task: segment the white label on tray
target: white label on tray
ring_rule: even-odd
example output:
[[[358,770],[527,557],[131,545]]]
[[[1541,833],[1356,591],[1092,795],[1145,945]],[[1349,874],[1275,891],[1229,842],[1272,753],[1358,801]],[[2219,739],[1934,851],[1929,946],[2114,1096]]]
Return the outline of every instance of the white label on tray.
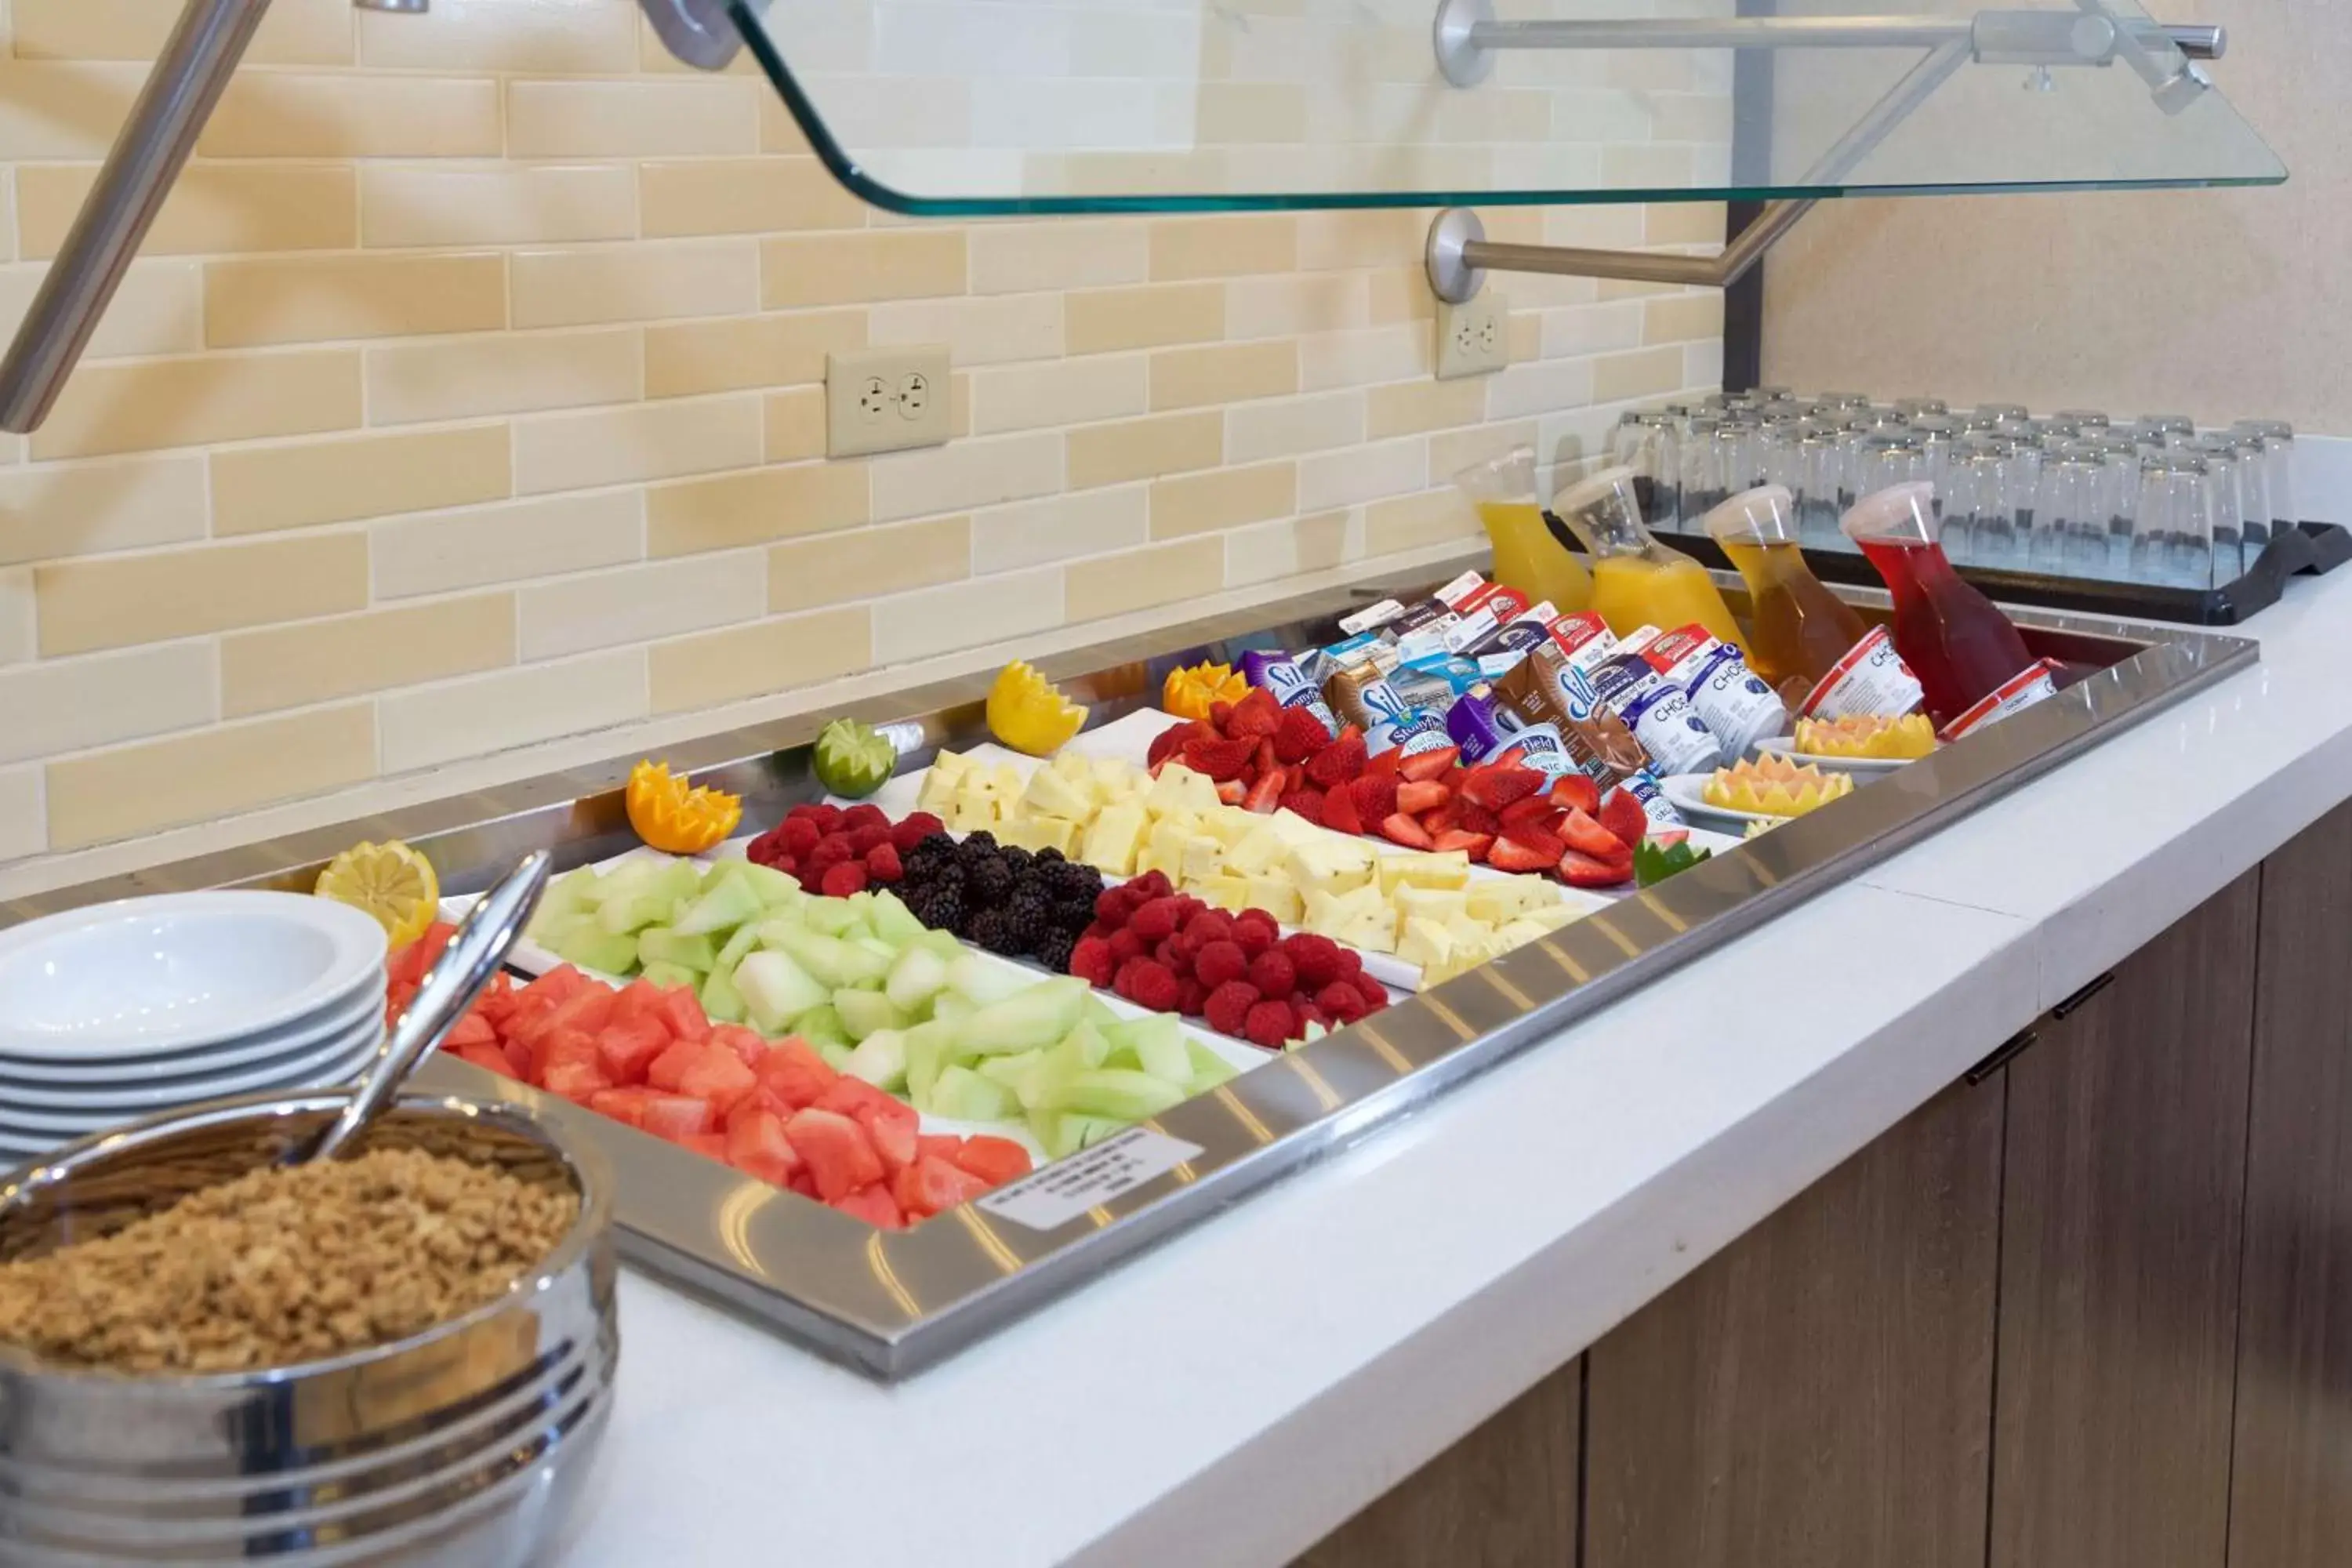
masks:
[[[976,1200],[982,1210],[1040,1232],[1053,1231],[1097,1206],[1112,1201],[1203,1153],[1199,1146],[1140,1127],[1133,1127]]]

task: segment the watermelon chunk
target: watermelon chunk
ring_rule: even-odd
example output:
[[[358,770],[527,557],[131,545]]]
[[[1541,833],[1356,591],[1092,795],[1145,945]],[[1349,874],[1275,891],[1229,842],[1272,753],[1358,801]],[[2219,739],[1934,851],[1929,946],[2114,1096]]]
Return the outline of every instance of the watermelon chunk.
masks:
[[[468,1044],[455,1047],[451,1053],[458,1058],[503,1078],[511,1079],[515,1076],[511,1065],[500,1048],[497,1045]]]
[[[693,1047],[697,1054],[681,1073],[677,1088],[679,1092],[706,1100],[721,1116],[754,1089],[758,1081],[753,1070],[729,1049],[701,1044]]]
[[[549,1067],[541,1087],[548,1091],[584,1106],[597,1093],[614,1087],[597,1060],[592,1058],[557,1060]]]
[[[776,1042],[761,1058],[755,1070],[761,1085],[795,1110],[814,1105],[840,1077],[806,1041],[794,1037]]]
[[[477,1012],[469,1012],[455,1025],[444,1040],[444,1048],[456,1053],[469,1046],[497,1049],[499,1042],[497,1032],[488,1020]]]
[[[777,1186],[786,1185],[803,1163],[789,1141],[783,1119],[772,1110],[754,1105],[747,1105],[730,1117],[727,1136],[727,1162],[740,1171]]]
[[[632,982],[618,993],[610,1021],[611,1026],[625,1026],[654,1015],[664,994],[649,982],[640,978]]]
[[[643,1012],[627,1022],[617,1022],[604,1029],[597,1041],[599,1056],[605,1073],[615,1086],[646,1083],[650,1066],[670,1047],[670,1037],[657,1018]]]
[[[654,1093],[645,1100],[639,1124],[646,1132],[675,1142],[710,1131],[717,1121],[708,1102],[682,1095]]]
[[[677,1141],[684,1147],[695,1153],[721,1163],[725,1163],[727,1142],[723,1134],[706,1132],[688,1135]]]
[[[691,1041],[674,1041],[666,1047],[648,1065],[645,1079],[655,1088],[668,1092],[678,1092],[687,1069],[702,1057],[706,1048],[701,1043]]]
[[[889,1192],[878,1183],[834,1201],[832,1205],[842,1212],[853,1215],[881,1229],[906,1229],[907,1219]]]
[[[797,1112],[785,1125],[786,1137],[810,1170],[818,1197],[830,1204],[883,1179],[885,1168],[865,1129],[850,1117],[813,1107]]]
[[[1009,1139],[981,1134],[965,1140],[962,1149],[954,1156],[954,1163],[961,1169],[985,1182],[992,1188],[1031,1173],[1034,1162],[1025,1147]]]
[[[643,1128],[646,1106],[658,1093],[642,1085],[608,1088],[591,1096],[587,1107],[598,1113],[634,1127]]]
[[[659,993],[656,1011],[672,1035],[680,1039],[707,1039],[712,1032],[712,1025],[691,987],[681,986]]]
[[[948,1210],[988,1191],[988,1183],[946,1161],[926,1156],[908,1164],[898,1172],[890,1188],[899,1207],[910,1217],[922,1218]]]

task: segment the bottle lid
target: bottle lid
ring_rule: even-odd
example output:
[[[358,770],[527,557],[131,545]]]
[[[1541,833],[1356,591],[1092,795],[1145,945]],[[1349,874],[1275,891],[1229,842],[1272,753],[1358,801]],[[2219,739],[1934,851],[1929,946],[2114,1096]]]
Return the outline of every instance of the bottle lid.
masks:
[[[1734,495],[1707,511],[1702,520],[1704,531],[1717,540],[1752,539],[1766,542],[1790,541],[1797,537],[1790,522],[1793,500],[1790,490],[1780,485],[1764,485]]]
[[[1895,485],[1862,498],[1841,518],[1841,530],[1851,539],[1908,539],[1924,542],[1935,539],[1933,504],[1935,487],[1931,481],[1915,480]]]
[[[1577,483],[1556,493],[1554,508],[1564,513],[1583,511],[1612,499],[1621,484],[1630,487],[1636,476],[1634,469],[1627,466],[1619,466],[1602,469]]]

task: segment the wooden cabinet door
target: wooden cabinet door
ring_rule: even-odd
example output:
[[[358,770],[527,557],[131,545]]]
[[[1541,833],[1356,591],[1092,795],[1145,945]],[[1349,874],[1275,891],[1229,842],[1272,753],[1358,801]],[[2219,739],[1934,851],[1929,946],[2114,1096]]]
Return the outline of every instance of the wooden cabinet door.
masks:
[[[1585,1568],[1983,1568],[1992,1373],[2001,1108],[1998,1079],[1974,1089],[1958,1085],[1886,1133],[1613,1331],[1589,1352]]]
[[[2124,963],[2110,985],[2063,1017],[2046,1020],[2040,1044],[2010,1066],[1992,1501],[1992,1568],[2223,1568],[2228,1528],[2232,1399],[2257,938],[2258,873],[2249,873]]]
[[[2326,816],[2264,864],[2262,889],[2260,984],[2256,1010],[2231,1523],[2231,1568],[2321,1568],[2352,1563],[2352,805]]]

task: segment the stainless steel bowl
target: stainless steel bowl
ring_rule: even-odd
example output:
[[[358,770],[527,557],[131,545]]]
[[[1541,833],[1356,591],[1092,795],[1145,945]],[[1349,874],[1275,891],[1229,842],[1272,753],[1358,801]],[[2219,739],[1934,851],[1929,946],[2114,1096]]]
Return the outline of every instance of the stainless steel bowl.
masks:
[[[0,1563],[41,1568],[267,1560],[291,1564],[399,1563],[490,1568],[527,1563],[556,1531],[576,1494],[608,1417],[616,1353],[611,1176],[601,1157],[507,1104],[405,1095],[368,1136],[364,1147],[415,1147],[502,1167],[529,1181],[565,1184],[581,1195],[581,1217],[553,1252],[506,1297],[415,1337],[332,1360],[244,1374],[138,1376],[56,1368],[0,1345]],[[0,1261],[115,1230],[182,1197],[268,1163],[321,1130],[346,1095],[253,1096],[171,1113],[78,1142],[0,1182]]]

